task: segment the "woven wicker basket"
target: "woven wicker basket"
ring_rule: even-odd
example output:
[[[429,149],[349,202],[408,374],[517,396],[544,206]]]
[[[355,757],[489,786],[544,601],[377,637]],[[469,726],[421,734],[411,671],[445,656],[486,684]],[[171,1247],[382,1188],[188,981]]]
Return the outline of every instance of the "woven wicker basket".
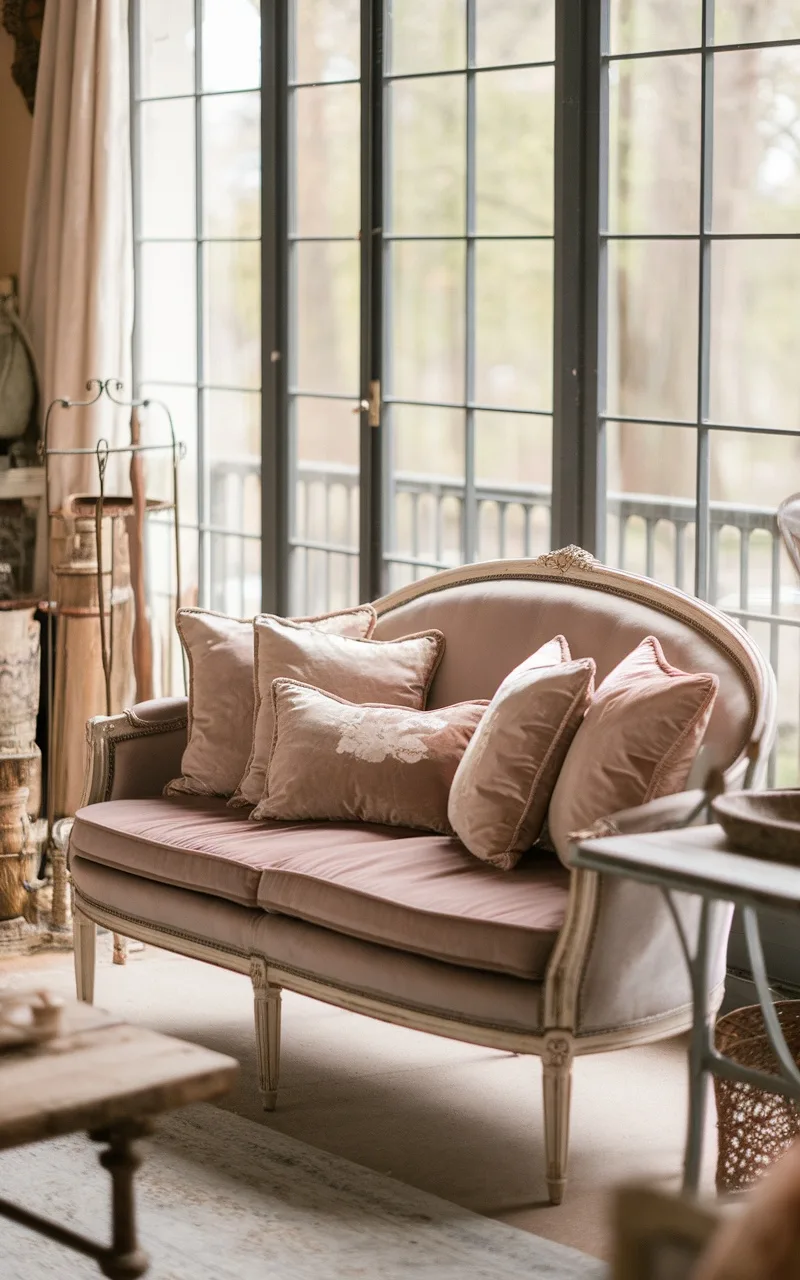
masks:
[[[718,1153],[716,1183],[719,1192],[734,1192],[748,1187],[783,1153],[800,1131],[800,1114],[794,1103],[786,1097],[757,1089],[751,1085],[713,1076],[718,1120]],[[761,1006],[755,1005],[733,1011],[716,1021],[715,1042],[719,1051],[740,1065],[775,1074],[779,1074],[779,1065],[766,1034]],[[800,1000],[775,1002],[776,1011],[789,1049],[795,1061],[800,1065]]]

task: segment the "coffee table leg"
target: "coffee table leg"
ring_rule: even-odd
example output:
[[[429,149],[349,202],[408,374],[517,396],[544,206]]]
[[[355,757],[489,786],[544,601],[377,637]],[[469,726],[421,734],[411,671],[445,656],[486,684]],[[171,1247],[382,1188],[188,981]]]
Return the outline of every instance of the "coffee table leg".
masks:
[[[107,1144],[107,1149],[99,1155],[100,1162],[110,1174],[112,1181],[112,1245],[99,1262],[103,1274],[113,1280],[135,1280],[146,1273],[149,1267],[149,1257],[138,1246],[136,1231],[134,1195],[134,1175],[141,1163],[141,1157],[132,1143],[151,1130],[146,1122],[133,1121],[90,1133],[93,1140]]]

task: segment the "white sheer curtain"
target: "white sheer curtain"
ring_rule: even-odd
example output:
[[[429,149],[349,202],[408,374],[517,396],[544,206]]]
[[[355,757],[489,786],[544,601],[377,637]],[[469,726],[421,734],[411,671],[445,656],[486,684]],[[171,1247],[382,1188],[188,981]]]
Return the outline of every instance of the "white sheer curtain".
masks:
[[[42,382],[42,417],[49,402],[57,397],[83,399],[88,378],[119,378],[130,394],[133,305],[132,200],[131,196],[128,0],[51,0],[45,10],[36,94],[20,275],[21,312],[32,341]],[[128,415],[103,401],[91,409],[53,413],[51,446],[93,446],[101,435],[118,442],[127,438]],[[53,507],[68,494],[96,490],[94,459],[63,459],[51,469]],[[125,466],[108,479],[114,485],[128,473]]]

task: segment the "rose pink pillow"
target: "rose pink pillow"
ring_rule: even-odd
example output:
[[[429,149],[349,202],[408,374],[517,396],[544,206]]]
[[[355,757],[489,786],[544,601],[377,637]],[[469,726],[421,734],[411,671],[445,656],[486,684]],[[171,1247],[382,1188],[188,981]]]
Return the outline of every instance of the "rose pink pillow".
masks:
[[[448,807],[449,820],[465,847],[477,857],[505,870],[513,869],[521,856],[539,838],[562,763],[583,717],[594,688],[595,662],[590,658],[572,662],[566,640],[560,635],[535,652],[504,679],[491,702],[456,771]]]
[[[228,797],[235,791],[247,764],[252,742],[254,715],[254,648],[253,619],[243,620],[200,609],[186,608],[177,611],[176,625],[187,659],[189,674],[188,738],[182,760],[182,776],[167,784],[165,794],[188,794]],[[371,636],[376,620],[375,610],[369,605],[318,617],[294,620],[296,626],[355,637]]]
[[[488,704],[484,702],[466,702],[431,711],[414,711],[404,707],[354,703],[293,680],[275,679],[271,692],[275,729],[264,797],[252,814],[253,819],[359,821],[418,828],[452,834],[447,815],[448,796],[457,765]]]
[[[568,752],[555,787],[548,815],[549,835],[562,860],[567,860],[570,834],[586,828],[603,817],[682,790],[708,726],[719,683],[714,674],[688,674],[668,664],[657,639],[651,636],[642,641],[601,683]]]
[[[269,615],[261,615],[254,620],[256,685],[255,716],[252,748],[246,771],[232,800],[231,805],[257,804],[264,791],[274,731],[273,703],[271,689],[274,679],[283,677],[306,683],[356,703],[377,702],[420,710],[424,708],[432,680],[444,652],[444,637],[440,631],[429,631],[390,641],[379,641],[321,633]]]

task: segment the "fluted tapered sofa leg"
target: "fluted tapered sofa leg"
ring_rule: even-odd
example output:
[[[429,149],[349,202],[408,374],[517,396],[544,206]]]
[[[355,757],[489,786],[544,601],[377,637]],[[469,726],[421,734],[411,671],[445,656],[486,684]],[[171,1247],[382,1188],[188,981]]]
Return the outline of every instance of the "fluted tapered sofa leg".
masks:
[[[260,957],[251,957],[250,968],[254,999],[257,1063],[260,1090],[265,1110],[272,1111],[276,1107],[280,1059],[281,1003],[281,988],[268,983],[266,961]]]
[[[543,1094],[548,1195],[551,1203],[558,1206],[563,1200],[566,1183],[568,1155],[573,1054],[571,1039],[563,1033],[551,1033],[546,1039],[542,1060],[543,1068]]]
[[[96,956],[96,924],[77,909],[73,910],[74,961],[77,999],[92,1005],[94,999],[95,966]]]

